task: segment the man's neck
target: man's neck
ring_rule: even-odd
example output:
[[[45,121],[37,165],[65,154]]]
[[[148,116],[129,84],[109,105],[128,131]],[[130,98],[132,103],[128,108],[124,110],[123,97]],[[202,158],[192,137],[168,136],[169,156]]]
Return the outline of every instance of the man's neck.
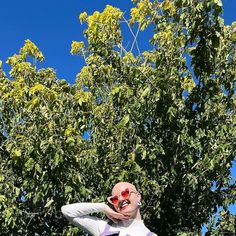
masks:
[[[136,212],[136,213],[133,214],[135,215],[131,215],[130,219],[141,220],[142,219],[141,216],[139,208]]]
[[[135,219],[140,220],[142,219],[141,216],[139,209],[136,214]]]

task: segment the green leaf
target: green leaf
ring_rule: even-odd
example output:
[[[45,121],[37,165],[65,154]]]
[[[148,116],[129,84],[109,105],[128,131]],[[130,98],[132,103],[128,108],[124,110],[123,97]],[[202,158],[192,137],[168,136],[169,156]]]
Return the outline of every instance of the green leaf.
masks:
[[[31,158],[30,157],[26,163],[25,162],[25,166],[27,170],[27,171],[31,171],[34,167],[35,165],[35,161]]]
[[[142,99],[143,98],[147,96],[148,96],[148,95],[150,92],[150,87],[146,87],[148,88],[145,88],[141,95]]]
[[[54,201],[55,200],[51,199],[45,204],[44,208],[48,208]]]
[[[23,154],[22,153],[20,149],[13,149],[12,152],[13,156],[18,157],[19,157]]]
[[[124,128],[129,121],[130,119],[129,115],[125,115],[119,123],[117,124],[117,128],[120,129]]]
[[[224,6],[223,5],[221,0],[214,0],[215,5],[216,4],[220,7]]]
[[[42,173],[42,169],[38,163],[35,164],[35,169],[40,173]]]
[[[6,197],[4,195],[0,195],[0,203],[5,202],[6,201]]]
[[[73,189],[71,186],[65,186],[65,194],[71,193]]]

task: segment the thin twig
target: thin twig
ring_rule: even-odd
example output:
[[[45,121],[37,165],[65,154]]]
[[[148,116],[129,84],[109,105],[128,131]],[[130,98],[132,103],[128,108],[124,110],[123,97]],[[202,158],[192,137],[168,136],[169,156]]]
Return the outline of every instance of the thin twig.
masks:
[[[136,33],[135,35],[133,31],[131,28],[129,23],[124,16],[122,16],[128,27],[131,33],[134,38],[134,40],[131,47],[131,52],[134,46],[135,43],[136,45],[139,56],[141,54],[140,51],[137,40],[138,34],[140,30],[140,25]]]
[[[135,43],[138,51],[139,56],[141,54],[138,46],[137,38],[140,31],[140,24],[139,26],[135,36],[133,43],[131,47],[131,52],[133,49]]]

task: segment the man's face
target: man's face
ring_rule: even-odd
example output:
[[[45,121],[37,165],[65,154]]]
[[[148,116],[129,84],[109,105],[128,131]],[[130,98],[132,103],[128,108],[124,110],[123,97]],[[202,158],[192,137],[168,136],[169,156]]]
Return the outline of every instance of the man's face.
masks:
[[[132,184],[124,182],[119,182],[121,183],[116,184],[113,189],[112,192],[112,196],[118,199],[117,204],[114,204],[114,207],[116,211],[125,215],[133,216],[136,215],[137,212],[139,208],[138,203],[140,202],[141,198],[140,194],[137,192],[136,188]]]

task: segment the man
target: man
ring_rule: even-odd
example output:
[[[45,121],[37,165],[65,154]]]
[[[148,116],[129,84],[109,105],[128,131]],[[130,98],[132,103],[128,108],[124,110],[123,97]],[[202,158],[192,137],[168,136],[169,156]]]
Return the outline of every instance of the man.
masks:
[[[108,202],[112,204],[114,208],[114,210],[104,203],[78,203],[62,206],[62,212],[69,221],[83,230],[94,236],[133,236],[156,236],[156,234],[152,233],[144,224],[141,218],[140,210],[141,200],[141,196],[133,184],[126,182],[119,182],[113,187],[112,192],[112,196],[107,198]],[[104,212],[107,216],[107,217],[114,222],[111,225],[109,222],[90,215],[90,214],[99,212]]]

